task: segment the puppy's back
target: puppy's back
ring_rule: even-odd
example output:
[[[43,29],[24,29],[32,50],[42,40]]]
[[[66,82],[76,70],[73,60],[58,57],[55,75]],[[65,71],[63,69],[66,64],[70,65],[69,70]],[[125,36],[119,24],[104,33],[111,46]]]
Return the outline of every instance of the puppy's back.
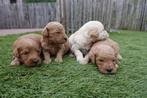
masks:
[[[19,39],[29,38],[35,40],[40,40],[41,39],[41,35],[37,34],[26,34],[28,35],[24,35],[18,38]]]
[[[28,34],[21,36],[13,43],[12,48],[15,48],[19,45],[23,45],[23,42],[27,42],[27,40],[30,44],[30,42],[29,40],[33,40],[35,42],[40,46],[41,46],[41,41],[40,43],[41,37],[41,35],[37,34]]]
[[[98,21],[90,21],[86,23],[78,30],[81,31],[88,31],[99,30],[96,32],[100,32],[104,30],[104,27],[102,23]]]
[[[119,47],[118,43],[109,38],[107,38],[107,39],[103,41],[100,41],[96,44],[103,44],[107,45],[111,47],[117,52],[119,52]]]

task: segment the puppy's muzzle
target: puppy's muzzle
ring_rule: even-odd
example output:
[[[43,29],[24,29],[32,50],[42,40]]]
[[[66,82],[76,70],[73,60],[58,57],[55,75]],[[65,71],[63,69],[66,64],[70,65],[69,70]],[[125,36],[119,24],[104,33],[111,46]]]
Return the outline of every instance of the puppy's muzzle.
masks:
[[[106,72],[110,73],[114,70],[110,68],[105,70],[108,71]]]
[[[38,64],[40,60],[36,58],[33,58],[32,61],[33,66],[34,65]]]

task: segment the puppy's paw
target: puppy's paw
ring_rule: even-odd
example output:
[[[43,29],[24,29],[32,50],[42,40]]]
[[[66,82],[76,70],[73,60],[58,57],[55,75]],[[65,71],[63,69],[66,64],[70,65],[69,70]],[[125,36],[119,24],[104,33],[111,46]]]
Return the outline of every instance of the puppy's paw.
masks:
[[[88,63],[87,59],[80,59],[82,60],[78,60],[79,64],[82,64],[83,65]]]
[[[121,60],[122,58],[122,56],[120,54],[117,56],[118,60]]]
[[[15,66],[16,64],[16,66],[20,65],[20,62],[16,60],[13,60],[10,65]]]
[[[46,64],[50,64],[51,63],[51,59],[47,60],[44,60],[43,63]]]
[[[55,58],[55,62],[59,63],[63,62],[62,58]]]
[[[68,55],[73,58],[74,56],[75,55],[71,53],[71,54]]]
[[[115,64],[116,68],[120,67],[116,64],[116,66]]]

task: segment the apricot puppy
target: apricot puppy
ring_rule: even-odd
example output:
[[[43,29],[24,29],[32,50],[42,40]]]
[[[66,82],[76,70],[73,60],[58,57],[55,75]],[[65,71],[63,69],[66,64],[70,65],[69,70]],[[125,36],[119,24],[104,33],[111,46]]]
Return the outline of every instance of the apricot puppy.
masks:
[[[35,66],[41,63],[41,56],[40,58],[41,50],[41,44],[40,39],[41,41],[41,35],[35,34],[28,34],[20,37],[14,42],[12,47],[13,51],[13,59],[11,63],[11,65],[18,65],[25,64],[27,66]]]
[[[43,36],[41,40],[41,44],[43,49],[44,58],[44,62],[45,64],[49,64],[51,61],[50,55],[51,56],[56,56],[55,61],[58,62],[62,62],[62,57],[69,49],[68,38],[66,34],[65,35],[65,30],[63,26],[63,25],[58,22],[49,22],[45,27],[42,33]]]
[[[108,73],[110,74],[112,73],[116,73],[118,67],[117,63],[118,65],[118,60],[122,58],[121,57],[119,53],[119,47],[117,43],[112,40],[108,38],[105,40],[96,42],[92,47],[91,49],[84,59],[85,59],[86,62],[90,61],[88,60],[90,59],[92,63],[96,64],[99,69],[99,71],[102,73],[106,73],[104,74]]]

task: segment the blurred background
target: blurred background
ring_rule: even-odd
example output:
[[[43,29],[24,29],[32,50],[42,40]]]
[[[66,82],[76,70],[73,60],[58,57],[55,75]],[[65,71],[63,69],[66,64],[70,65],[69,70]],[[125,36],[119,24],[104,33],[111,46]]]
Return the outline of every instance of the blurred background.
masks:
[[[102,22],[107,30],[114,29],[132,30],[143,31],[147,31],[147,0],[0,0],[0,29],[4,29],[25,28],[43,28],[48,22],[53,21],[58,21],[62,23],[65,27],[67,32],[73,32],[75,31],[81,26],[88,21],[93,20],[98,20]]]

